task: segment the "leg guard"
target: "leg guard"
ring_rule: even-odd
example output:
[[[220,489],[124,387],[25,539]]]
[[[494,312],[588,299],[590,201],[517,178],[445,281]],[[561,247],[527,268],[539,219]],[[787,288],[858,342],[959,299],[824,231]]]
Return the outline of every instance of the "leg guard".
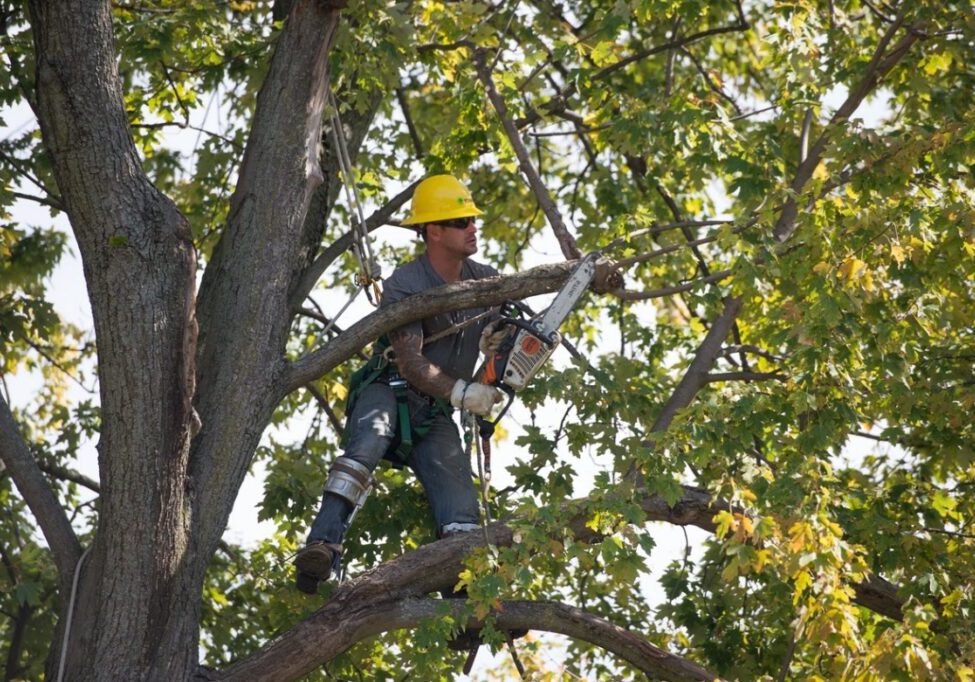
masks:
[[[347,501],[354,508],[346,522],[346,528],[350,525],[356,514],[365,502],[372,489],[372,475],[370,469],[348,457],[343,456],[336,459],[331,468],[324,487],[324,492],[333,494]]]
[[[482,528],[479,524],[473,523],[456,522],[443,525],[439,530],[439,537],[442,539],[451,537],[462,534],[473,532]]]

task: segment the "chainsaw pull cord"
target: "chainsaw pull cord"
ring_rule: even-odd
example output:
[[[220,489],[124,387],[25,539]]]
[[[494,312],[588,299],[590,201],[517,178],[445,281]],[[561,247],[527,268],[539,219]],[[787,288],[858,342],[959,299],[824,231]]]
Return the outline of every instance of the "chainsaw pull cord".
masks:
[[[360,268],[357,278],[357,283],[364,288],[371,303],[377,306],[381,293],[377,284],[381,277],[381,269],[375,259],[369,240],[364,211],[355,181],[354,169],[349,155],[337,104],[329,82],[326,86],[326,103],[330,109],[330,130],[346,200],[352,212],[352,226],[353,240],[352,249]],[[373,286],[370,294],[369,285]]]

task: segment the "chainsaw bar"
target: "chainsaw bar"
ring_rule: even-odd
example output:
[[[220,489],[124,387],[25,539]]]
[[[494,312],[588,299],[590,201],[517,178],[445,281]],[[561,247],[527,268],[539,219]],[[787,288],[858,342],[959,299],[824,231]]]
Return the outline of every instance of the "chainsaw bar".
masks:
[[[596,262],[599,256],[597,251],[589,254],[581,260],[570,275],[566,283],[558,293],[553,301],[543,314],[537,324],[536,329],[546,337],[557,331],[578,302],[595,276],[596,270]]]

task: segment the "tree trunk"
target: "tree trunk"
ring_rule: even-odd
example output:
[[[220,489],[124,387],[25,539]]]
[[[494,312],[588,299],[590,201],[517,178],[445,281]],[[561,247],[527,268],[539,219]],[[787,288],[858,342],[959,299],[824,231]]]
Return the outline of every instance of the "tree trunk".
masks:
[[[80,248],[97,337],[102,427],[98,448],[102,490],[96,538],[84,561],[64,665],[68,679],[176,680],[190,678],[196,671],[201,588],[206,567],[223,531],[241,481],[273,407],[271,386],[282,357],[289,323],[288,292],[310,257],[300,252],[302,228],[312,192],[320,184],[319,149],[327,56],[337,21],[337,11],[327,3],[311,0],[295,3],[259,97],[255,121],[224,236],[211,262],[199,308],[206,333],[197,353],[196,256],[186,219],[146,178],[129,131],[116,59],[110,2],[33,1],[30,8],[37,60],[38,115],[65,205]],[[48,677],[57,679],[61,647],[56,641],[48,665]],[[64,593],[61,614],[68,612],[70,594]],[[196,392],[197,360],[203,390]],[[227,399],[242,393],[250,400]]]

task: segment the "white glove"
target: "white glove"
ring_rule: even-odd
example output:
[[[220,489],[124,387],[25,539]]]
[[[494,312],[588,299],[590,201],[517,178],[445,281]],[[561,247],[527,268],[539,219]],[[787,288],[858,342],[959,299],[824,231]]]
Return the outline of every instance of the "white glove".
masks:
[[[459,378],[454,385],[451,393],[450,400],[452,406],[466,410],[480,416],[487,416],[495,404],[503,400],[503,394],[497,389],[482,383],[468,382]]]
[[[490,356],[496,354],[501,344],[508,335],[508,325],[501,325],[498,330],[498,322],[492,322],[484,327],[479,340],[479,349],[485,355]]]

